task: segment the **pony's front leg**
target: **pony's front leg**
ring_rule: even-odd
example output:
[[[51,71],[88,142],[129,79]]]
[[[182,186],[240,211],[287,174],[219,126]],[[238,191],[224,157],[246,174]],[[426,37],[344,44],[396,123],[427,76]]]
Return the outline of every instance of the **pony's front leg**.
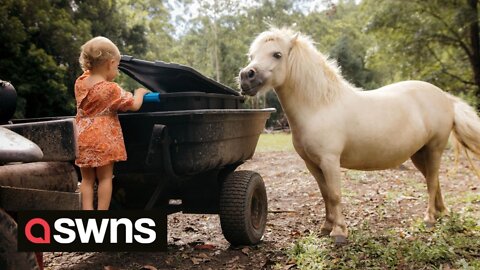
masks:
[[[333,220],[331,219],[329,203],[328,191],[325,180],[323,174],[318,165],[308,160],[305,160],[305,164],[310,172],[316,180],[321,192],[322,198],[323,196],[325,206],[326,218],[321,228],[320,236],[329,235],[333,228]]]
[[[345,219],[342,213],[341,204],[341,189],[340,156],[331,156],[322,156],[319,166],[323,174],[325,182],[320,185],[325,187],[326,199],[327,199],[326,203],[329,209],[327,213],[327,220],[332,222],[332,229],[329,235],[334,238],[336,244],[340,244],[345,243],[348,235]]]

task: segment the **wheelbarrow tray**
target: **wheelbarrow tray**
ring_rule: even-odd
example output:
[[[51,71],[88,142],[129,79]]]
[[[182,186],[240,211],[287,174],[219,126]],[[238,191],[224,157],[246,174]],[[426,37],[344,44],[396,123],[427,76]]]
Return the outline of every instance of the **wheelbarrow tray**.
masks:
[[[272,110],[268,109],[259,110],[243,109],[227,110],[194,110],[119,114],[128,156],[127,162],[120,162],[116,168],[116,174],[150,172],[158,174],[168,172],[170,164],[164,164],[170,162],[175,175],[180,177],[194,175],[233,164],[240,164],[253,156],[258,139]],[[167,127],[168,138],[156,138],[160,135],[153,132],[156,125]],[[168,153],[171,157],[165,157],[165,148],[168,148]]]

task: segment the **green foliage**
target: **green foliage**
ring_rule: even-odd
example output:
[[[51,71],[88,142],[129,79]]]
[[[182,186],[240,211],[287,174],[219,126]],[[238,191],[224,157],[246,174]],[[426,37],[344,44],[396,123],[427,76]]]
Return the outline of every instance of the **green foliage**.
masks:
[[[135,25],[129,27],[117,9],[116,1],[105,0],[99,1],[54,1],[42,0],[34,1],[18,0],[5,0],[0,7],[0,37],[3,41],[0,45],[0,78],[12,82],[18,93],[19,99],[15,118],[63,115],[71,115],[75,113],[75,104],[73,94],[73,87],[75,80],[81,73],[78,58],[80,46],[93,36],[102,35],[110,38],[118,45],[121,51],[128,53],[133,53],[141,57],[146,51],[143,25]]]
[[[366,68],[364,58],[367,51],[363,48],[352,48],[356,45],[359,45],[353,35],[342,35],[337,41],[331,52],[331,57],[336,58],[341,69],[342,73],[350,82],[359,87],[367,89],[376,88],[377,84],[374,79],[375,77],[375,72]]]
[[[401,80],[415,79],[428,81],[465,98],[473,105],[479,104],[480,64],[480,53],[472,40],[472,22],[478,22],[478,12],[469,4],[477,1],[422,1],[364,0],[359,2],[352,0],[330,1],[294,0],[253,0],[247,3],[237,0],[221,0],[207,1],[191,0],[173,1],[151,0],[98,0],[50,1],[3,0],[0,6],[0,79],[11,81],[19,92],[19,102],[16,117],[34,117],[74,113],[73,87],[75,80],[81,73],[78,61],[79,47],[87,40],[96,35],[106,36],[116,43],[122,53],[149,60],[158,60],[191,66],[206,75],[237,90],[238,70],[247,63],[248,46],[256,35],[272,26],[288,26],[311,36],[319,50],[337,61],[344,77],[358,87],[370,89]],[[266,95],[248,99],[247,106],[255,108],[268,106],[278,108],[269,124],[273,125],[284,116],[277,98],[272,92]],[[127,89],[137,88],[138,84],[125,76],[121,76],[116,80]],[[309,6],[326,8],[308,10]]]
[[[298,269],[440,269],[444,266],[448,265],[453,268],[474,269],[479,266],[478,262],[480,237],[480,226],[473,218],[462,218],[455,214],[450,217],[444,218],[433,228],[427,228],[421,223],[416,224],[407,231],[391,231],[381,232],[375,231],[366,224],[351,232],[349,238],[349,243],[340,247],[334,247],[331,239],[327,237],[319,238],[316,234],[311,234],[298,240],[288,251],[289,258],[297,263]]]
[[[427,1],[417,0],[411,1],[367,0],[362,2],[360,9],[363,13],[370,15],[365,24],[365,33],[375,37],[375,43],[368,57],[367,66],[376,70],[393,70],[385,74],[384,83],[408,79],[424,80],[433,83],[447,91],[468,95],[471,91],[478,98],[480,84],[473,79],[480,71],[480,60],[472,56],[478,53],[479,48],[472,43],[469,23],[474,21],[478,24],[478,12],[465,1],[448,0],[444,1]],[[478,30],[474,35],[479,36]]]
[[[355,2],[356,1],[341,1],[331,10],[327,10],[308,14],[305,19],[300,22],[299,28],[304,32],[312,36],[313,40],[318,42],[317,47],[323,53],[336,60],[341,69],[343,76],[353,84],[358,87],[366,89],[376,88],[381,86],[380,79],[380,72],[366,68],[366,59],[368,51],[372,42],[371,37],[365,35],[362,31],[364,18]]]
[[[67,63],[59,63],[62,59],[62,54],[67,40],[59,38],[64,33],[68,34],[68,28],[73,26],[64,21],[68,15],[55,5],[47,1],[37,1],[33,3],[29,1],[6,1],[2,6],[0,21],[1,30],[0,37],[3,41],[0,47],[0,77],[13,83],[17,90],[19,97],[19,102],[16,117],[25,117],[48,116],[56,114],[66,114],[74,109],[72,100],[68,98],[66,69]]]

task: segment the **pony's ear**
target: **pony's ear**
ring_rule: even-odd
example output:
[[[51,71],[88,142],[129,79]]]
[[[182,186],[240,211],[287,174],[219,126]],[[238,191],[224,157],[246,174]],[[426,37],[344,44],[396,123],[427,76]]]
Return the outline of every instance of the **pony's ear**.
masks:
[[[297,39],[299,38],[300,34],[300,32],[296,32],[292,37],[290,41],[290,48],[288,53],[290,54],[290,53],[295,45],[296,45]]]
[[[291,42],[292,45],[295,43],[300,35],[300,32],[296,32],[292,37]]]

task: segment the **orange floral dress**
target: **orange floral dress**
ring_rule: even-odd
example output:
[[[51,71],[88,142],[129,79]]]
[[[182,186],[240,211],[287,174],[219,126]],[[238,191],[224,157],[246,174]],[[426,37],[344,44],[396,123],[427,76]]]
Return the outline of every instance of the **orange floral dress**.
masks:
[[[121,128],[117,113],[117,111],[125,111],[132,105],[134,101],[132,93],[125,91],[116,83],[107,81],[101,81],[89,88],[84,87],[84,81],[90,74],[88,70],[75,81],[75,93],[77,113],[76,118],[77,138],[78,152],[75,164],[80,167],[98,167],[106,165],[112,162],[127,160],[127,156]]]

